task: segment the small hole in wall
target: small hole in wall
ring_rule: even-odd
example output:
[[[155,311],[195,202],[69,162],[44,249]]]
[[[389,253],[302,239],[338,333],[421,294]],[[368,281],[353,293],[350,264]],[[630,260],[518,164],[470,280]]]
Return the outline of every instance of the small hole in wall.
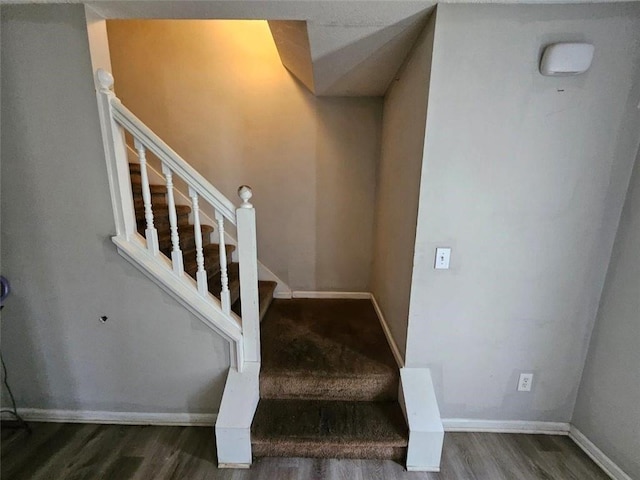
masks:
[[[101,323],[106,323],[106,322],[108,319],[108,317],[103,315],[102,317],[101,315],[99,319]]]

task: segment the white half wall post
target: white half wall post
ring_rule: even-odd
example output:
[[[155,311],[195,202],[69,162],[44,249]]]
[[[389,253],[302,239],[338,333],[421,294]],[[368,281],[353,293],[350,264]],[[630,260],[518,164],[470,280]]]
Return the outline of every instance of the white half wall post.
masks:
[[[408,471],[430,471],[439,472],[444,436],[444,431],[436,398],[429,368],[404,368],[400,369],[400,385],[399,400],[409,427],[409,438],[406,467]]]
[[[246,362],[242,372],[230,367],[215,427],[216,445],[219,468],[249,468],[252,462],[251,437],[251,425],[259,400],[259,379],[260,363]]]

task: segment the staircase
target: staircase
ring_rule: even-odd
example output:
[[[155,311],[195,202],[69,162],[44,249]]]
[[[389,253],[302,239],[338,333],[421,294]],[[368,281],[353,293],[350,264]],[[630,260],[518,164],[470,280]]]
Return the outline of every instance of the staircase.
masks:
[[[408,429],[398,402],[399,374],[397,366],[373,308],[369,300],[276,300],[271,309],[276,282],[258,281],[260,320],[267,316],[261,327],[262,363],[260,377],[260,400],[251,431],[253,455],[257,457],[274,456],[342,458],[370,458],[404,460],[408,441]],[[149,184],[160,253],[170,258],[172,249],[166,185]],[[184,271],[195,280],[197,275],[196,246],[193,224],[189,223],[190,207],[176,205],[176,214]],[[210,242],[214,227],[201,224],[203,255],[210,293],[220,299],[220,245]],[[146,226],[140,163],[129,163],[138,234],[145,235]],[[241,315],[239,265],[231,260],[235,246],[225,245],[231,310]]]
[[[159,249],[167,258],[171,258],[172,246],[169,212],[167,200],[167,185],[149,184],[154,222],[157,233]],[[196,281],[198,268],[197,259],[197,250],[195,232],[193,224],[189,222],[191,207],[182,205],[176,205],[177,224],[179,243],[182,254],[184,271]],[[200,223],[201,237],[201,242],[209,292],[220,300],[222,290],[220,252],[219,244],[210,242],[215,227]],[[146,225],[141,170],[140,163],[129,163],[129,168],[136,220],[137,231],[141,236],[146,236]],[[228,286],[231,308],[237,315],[241,315],[239,264],[231,261],[235,246],[231,245],[225,245]],[[258,281],[260,321],[263,318],[272,300],[277,283],[272,281]]]
[[[335,458],[368,458],[406,460],[407,469],[438,471],[443,433],[429,369],[398,368],[371,300],[273,299],[277,282],[259,280],[258,270],[255,210],[250,202],[253,193],[246,184],[237,189],[242,204],[238,207],[176,153],[119,101],[112,90],[113,76],[99,68],[96,77],[97,97],[116,231],[112,239],[120,254],[229,343],[230,366],[215,426],[218,465],[223,468],[248,468],[256,456],[289,456]],[[163,174],[156,173],[162,184],[149,183],[148,153],[159,166]],[[210,212],[213,225],[203,224],[204,211]],[[135,160],[129,161],[128,149],[134,151]],[[174,177],[179,184],[185,191],[174,188]],[[235,232],[235,240],[227,232],[228,227]],[[184,204],[176,201],[176,191]]]
[[[251,430],[253,456],[323,457],[328,458],[367,458],[405,460],[408,441],[408,428],[398,401],[399,371],[370,300],[299,299],[287,300],[276,299],[273,303],[261,326],[262,364],[260,375],[260,399]]]

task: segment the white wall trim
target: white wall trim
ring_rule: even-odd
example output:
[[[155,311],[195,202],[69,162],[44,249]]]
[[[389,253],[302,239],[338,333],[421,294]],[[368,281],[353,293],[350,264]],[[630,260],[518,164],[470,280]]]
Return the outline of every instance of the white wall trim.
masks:
[[[370,299],[370,292],[352,292],[330,291],[292,291],[290,297],[284,296],[278,296],[275,298],[284,298],[329,299]]]
[[[532,421],[496,420],[453,418],[443,418],[442,420],[445,432],[474,432],[497,433],[512,433],[535,434],[562,435],[569,435],[570,423],[560,422]]]
[[[372,292],[370,298],[372,302],[389,345],[391,349],[399,368],[404,368],[404,361],[397,344],[394,338],[383,314],[381,309],[378,304]]]
[[[569,437],[608,475],[615,480],[632,480],[632,478],[628,475],[612,460],[582,433],[578,428],[573,425],[571,425],[569,432]]]
[[[109,424],[136,425],[181,426],[208,426],[213,427],[217,418],[217,413],[198,414],[194,413],[164,413],[100,411],[21,408],[17,410],[25,421],[36,422],[71,423],[86,423]],[[11,419],[12,417],[3,415],[3,419]]]

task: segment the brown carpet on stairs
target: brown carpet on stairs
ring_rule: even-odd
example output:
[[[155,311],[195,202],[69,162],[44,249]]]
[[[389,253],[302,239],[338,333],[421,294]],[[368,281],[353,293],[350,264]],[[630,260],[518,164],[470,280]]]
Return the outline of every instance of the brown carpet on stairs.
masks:
[[[402,460],[406,455],[408,432],[403,414],[397,401],[399,371],[370,300],[319,300],[301,299],[272,301],[276,283],[260,281],[258,286],[261,327],[262,362],[260,377],[260,401],[252,426],[252,448],[254,456],[296,456],[334,458],[373,458]],[[169,256],[172,249],[166,193],[164,186],[150,185],[151,199],[162,254]],[[177,206],[179,233],[185,272],[194,278],[197,268],[195,257],[195,235],[189,221],[190,206]],[[211,243],[212,226],[202,225],[203,251],[209,291],[219,299],[221,284],[218,246]],[[144,237],[146,226],[139,165],[130,164],[133,196],[138,230]],[[228,280],[232,310],[240,316],[241,312],[239,265],[230,261],[234,246],[227,246]]]
[[[406,426],[402,412],[397,402],[372,402],[281,400],[265,399],[260,402],[252,427],[252,437],[253,455],[258,456],[295,456],[333,458],[386,458],[399,460],[404,457],[407,444]]]
[[[371,302],[366,300],[275,299],[269,309],[261,326],[262,363],[260,377],[260,400],[252,426],[252,446],[254,456],[293,456],[335,458],[381,458],[401,460],[406,454],[408,429],[398,401],[399,371]]]
[[[262,347],[262,366],[260,380],[261,398],[294,398],[366,401],[371,400],[393,400],[397,398],[399,371],[371,302],[367,300],[346,300],[306,299],[280,300],[276,299],[269,309],[261,327]]]

